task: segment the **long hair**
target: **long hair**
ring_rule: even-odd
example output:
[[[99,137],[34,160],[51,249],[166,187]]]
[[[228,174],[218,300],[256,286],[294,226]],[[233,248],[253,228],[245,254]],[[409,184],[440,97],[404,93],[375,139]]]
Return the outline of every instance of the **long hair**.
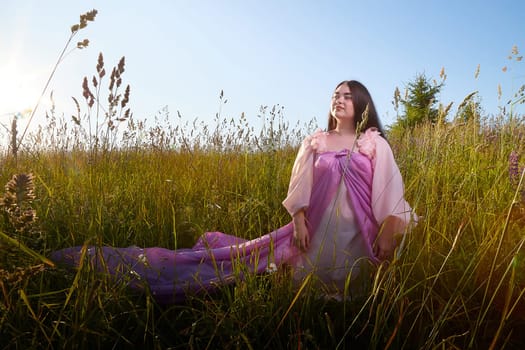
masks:
[[[353,80],[345,80],[336,86],[335,90],[345,83],[348,86],[351,92],[354,109],[354,126],[356,126],[363,120],[363,115],[368,105],[368,117],[365,125],[363,131],[371,127],[376,127],[383,137],[385,137],[384,131],[380,120],[379,119],[374,103],[370,94],[366,87],[360,82]],[[330,110],[328,117],[328,131],[335,129],[337,125],[337,122]]]

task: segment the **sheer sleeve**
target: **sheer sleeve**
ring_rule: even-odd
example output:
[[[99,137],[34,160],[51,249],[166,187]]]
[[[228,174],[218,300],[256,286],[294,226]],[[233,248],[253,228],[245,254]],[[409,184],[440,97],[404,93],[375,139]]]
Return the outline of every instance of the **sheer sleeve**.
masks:
[[[292,216],[300,210],[308,207],[312,188],[313,178],[313,173],[314,151],[311,145],[311,138],[307,138],[302,144],[299,150],[293,166],[287,196],[282,203],[285,208]]]
[[[383,138],[379,136],[375,138],[375,156],[373,159],[374,171],[372,187],[372,207],[376,220],[380,225],[388,216],[394,216],[400,219],[406,228],[410,222],[412,217],[412,210],[410,206],[404,198],[404,186],[401,174],[394,158],[393,153],[387,141]]]

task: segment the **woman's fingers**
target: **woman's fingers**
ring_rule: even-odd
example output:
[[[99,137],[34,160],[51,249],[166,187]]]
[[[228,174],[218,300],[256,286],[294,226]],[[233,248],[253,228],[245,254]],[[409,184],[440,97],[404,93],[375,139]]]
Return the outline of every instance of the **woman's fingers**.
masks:
[[[383,261],[391,259],[393,255],[393,250],[387,249],[383,249],[379,248],[378,250],[378,254],[376,254],[377,258]]]
[[[309,234],[306,234],[304,237],[304,248],[305,250],[308,249],[310,241],[309,243]]]
[[[305,236],[300,238],[296,237],[293,238],[293,244],[300,249],[304,251],[304,250],[308,249],[309,245],[309,237],[307,236]]]
[[[307,236],[300,238],[296,240],[296,246],[302,250],[306,250],[308,245],[307,240]]]

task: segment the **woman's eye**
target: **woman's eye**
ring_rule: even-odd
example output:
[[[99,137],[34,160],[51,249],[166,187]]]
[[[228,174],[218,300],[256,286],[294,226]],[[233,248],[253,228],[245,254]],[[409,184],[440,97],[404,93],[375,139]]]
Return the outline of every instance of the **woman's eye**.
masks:
[[[352,94],[347,93],[349,94],[344,94],[342,95],[345,100],[352,100]],[[332,97],[333,100],[336,100],[340,98],[342,96],[339,94],[334,94]]]

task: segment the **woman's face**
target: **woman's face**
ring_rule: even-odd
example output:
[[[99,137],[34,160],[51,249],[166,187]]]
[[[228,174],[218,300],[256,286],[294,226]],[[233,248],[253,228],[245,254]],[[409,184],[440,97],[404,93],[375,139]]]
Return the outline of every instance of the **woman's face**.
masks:
[[[354,119],[354,109],[351,91],[347,84],[343,82],[334,92],[331,102],[331,110],[332,116],[338,120],[349,119]]]

